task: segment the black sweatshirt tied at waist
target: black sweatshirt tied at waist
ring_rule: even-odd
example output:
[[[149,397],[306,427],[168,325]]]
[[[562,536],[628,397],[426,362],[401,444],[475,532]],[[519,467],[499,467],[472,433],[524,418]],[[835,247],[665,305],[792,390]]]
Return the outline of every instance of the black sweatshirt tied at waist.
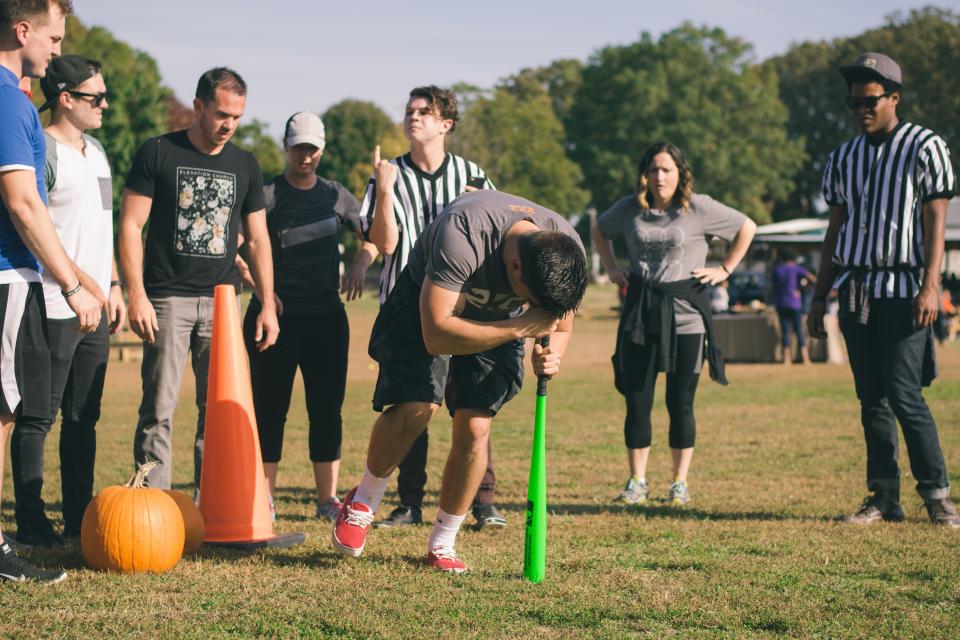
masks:
[[[723,357],[715,342],[709,298],[705,286],[695,279],[690,279],[666,283],[653,283],[632,273],[629,279],[627,294],[618,329],[616,349],[613,359],[615,374],[618,380],[625,370],[622,360],[622,340],[628,340],[642,347],[648,339],[647,322],[656,322],[659,328],[660,340],[660,370],[669,373],[674,372],[676,359],[676,321],[673,301],[677,299],[688,301],[702,317],[706,334],[706,349],[710,377],[722,385],[728,384]]]

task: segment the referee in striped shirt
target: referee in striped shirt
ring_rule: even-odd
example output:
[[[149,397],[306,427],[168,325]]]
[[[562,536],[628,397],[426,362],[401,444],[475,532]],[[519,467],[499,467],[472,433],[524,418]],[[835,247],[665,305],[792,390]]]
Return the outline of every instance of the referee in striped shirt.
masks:
[[[824,337],[823,318],[826,297],[831,288],[837,291],[840,305],[840,327],[845,339],[861,410],[867,453],[867,487],[871,493],[846,521],[858,524],[903,520],[904,514],[899,504],[900,484],[897,421],[902,428],[919,494],[923,499],[932,523],[960,528],[960,517],[949,496],[948,478],[935,422],[920,390],[936,377],[932,330],[937,314],[947,208],[956,184],[947,146],[932,130],[898,119],[897,107],[901,99],[902,76],[900,66],[886,55],[870,52],[839,69],[849,88],[846,101],[863,133],[830,153],[823,176],[823,193],[830,210],[814,302],[807,320],[811,336]]]
[[[495,188],[479,166],[445,150],[446,137],[455,129],[459,116],[456,98],[453,92],[430,85],[415,88],[410,92],[404,115],[403,131],[410,144],[409,152],[390,160],[381,160],[379,146],[374,151],[374,172],[368,184],[360,213],[365,235],[384,257],[379,284],[380,303],[384,303],[406,265],[417,238],[447,205],[468,190]],[[428,447],[428,432],[424,430],[399,466],[398,491],[401,504],[374,526],[387,527],[421,523]],[[507,522],[493,504],[495,477],[492,460],[492,450],[488,447],[487,468],[473,507],[473,513],[479,527],[503,527]]]

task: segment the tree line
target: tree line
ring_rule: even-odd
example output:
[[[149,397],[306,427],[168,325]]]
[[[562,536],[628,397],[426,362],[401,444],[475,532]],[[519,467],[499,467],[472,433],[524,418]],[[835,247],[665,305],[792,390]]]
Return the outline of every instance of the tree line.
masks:
[[[636,163],[646,145],[666,139],[682,147],[694,171],[697,189],[739,208],[759,223],[811,215],[819,210],[820,175],[827,152],[856,133],[844,102],[846,87],[836,69],[866,50],[883,51],[901,63],[905,80],[900,116],[936,130],[949,143],[960,139],[960,15],[947,9],[931,7],[888,16],[884,25],[855,36],[793,45],[785,54],[757,62],[750,44],[719,29],[685,24],[658,37],[643,32],[635,43],[602,47],[585,61],[563,58],[543,67],[522,69],[491,87],[456,85],[462,116],[447,148],[483,165],[499,188],[527,197],[568,215],[592,206],[601,211],[635,187]],[[106,146],[115,176],[125,176],[137,147],[147,138],[167,131],[190,116],[162,83],[154,60],[98,27],[88,28],[70,17],[64,50],[102,60],[111,96],[100,137]],[[347,99],[321,113],[329,134],[320,174],[343,183],[360,197],[370,176],[372,147],[380,143],[385,156],[400,154],[407,146],[395,117],[369,101]],[[235,141],[258,155],[266,178],[282,171],[284,162],[278,135],[271,135],[263,122],[253,120],[239,129]],[[116,179],[115,191],[118,196],[124,180]]]

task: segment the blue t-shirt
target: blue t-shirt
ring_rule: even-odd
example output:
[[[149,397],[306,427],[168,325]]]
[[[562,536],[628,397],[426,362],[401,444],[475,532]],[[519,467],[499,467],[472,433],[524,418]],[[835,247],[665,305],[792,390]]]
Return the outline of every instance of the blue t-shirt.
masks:
[[[792,262],[788,262],[777,265],[774,270],[772,276],[772,282],[775,306],[779,309],[799,310],[803,308],[802,300],[801,279],[809,277],[810,271]]]
[[[37,110],[19,87],[19,78],[6,67],[0,66],[0,118],[4,122],[0,129],[0,172],[15,170],[30,170],[35,172],[38,192],[46,205],[47,197],[44,176],[46,149],[44,134]],[[0,283],[22,280],[22,276],[13,278],[3,272],[19,269],[28,269],[39,273],[39,263],[27,248],[13,225],[6,204],[0,200]]]

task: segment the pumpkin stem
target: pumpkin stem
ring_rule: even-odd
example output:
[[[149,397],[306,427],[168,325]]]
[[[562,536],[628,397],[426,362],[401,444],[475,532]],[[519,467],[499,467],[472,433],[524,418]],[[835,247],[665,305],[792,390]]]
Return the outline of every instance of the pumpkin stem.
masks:
[[[148,486],[146,478],[150,471],[154,469],[160,463],[157,461],[151,461],[142,465],[135,474],[124,486],[130,488],[144,488]]]

